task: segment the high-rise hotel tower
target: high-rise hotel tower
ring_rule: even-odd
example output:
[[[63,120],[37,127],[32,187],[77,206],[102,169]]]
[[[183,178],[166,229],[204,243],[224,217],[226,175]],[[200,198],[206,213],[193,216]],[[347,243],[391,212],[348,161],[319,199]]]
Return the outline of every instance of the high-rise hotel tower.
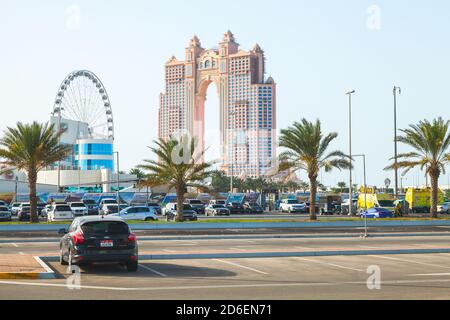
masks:
[[[172,135],[176,136],[187,134],[198,138],[198,148],[220,148],[220,167],[229,175],[244,177],[256,177],[268,175],[272,170],[276,156],[275,140],[276,118],[276,85],[272,77],[265,78],[265,61],[264,52],[257,44],[249,51],[241,50],[236,42],[232,33],[228,30],[216,49],[204,49],[195,35],[185,50],[185,60],[181,61],[173,57],[165,64],[165,92],[161,94],[160,99],[158,134],[160,138],[166,139]],[[204,112],[207,88],[213,81],[216,85],[219,97],[220,119],[218,130],[220,145],[205,146]]]

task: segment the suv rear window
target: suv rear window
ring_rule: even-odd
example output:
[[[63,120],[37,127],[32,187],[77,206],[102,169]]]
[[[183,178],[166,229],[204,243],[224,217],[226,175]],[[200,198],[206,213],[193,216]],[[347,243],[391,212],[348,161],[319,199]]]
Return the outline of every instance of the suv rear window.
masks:
[[[86,223],[81,226],[83,233],[91,235],[117,234],[129,234],[129,229],[127,224],[119,221],[96,221],[94,222],[90,222]]]
[[[189,203],[192,204],[201,204],[203,203],[199,200],[189,200]]]
[[[55,211],[71,211],[71,208],[67,205],[61,205],[63,206],[59,205],[61,206],[56,206],[55,209]]]
[[[83,207],[85,207],[85,204],[83,203],[73,203],[69,206],[76,208]]]

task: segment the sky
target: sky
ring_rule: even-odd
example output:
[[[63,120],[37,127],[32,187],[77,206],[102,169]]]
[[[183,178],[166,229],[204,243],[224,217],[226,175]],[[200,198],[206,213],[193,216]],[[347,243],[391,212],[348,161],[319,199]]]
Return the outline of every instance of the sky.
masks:
[[[217,2],[203,0],[139,1],[92,0],[86,1],[42,0],[0,0],[0,132],[17,122],[48,121],[58,87],[67,74],[74,70],[87,69],[98,75],[108,91],[114,115],[115,133],[115,148],[120,151],[121,170],[128,170],[152,155],[148,147],[157,136],[157,114],[160,94],[164,88],[164,64],[172,55],[184,59],[184,50],[193,35],[198,35],[204,48],[216,47],[226,30],[231,30],[242,49],[248,50],[257,42],[265,52],[267,76],[272,75],[277,84],[277,128],[284,128],[303,118],[310,120],[320,119],[324,132],[337,132],[339,136],[331,148],[348,152],[348,102],[345,91],[356,89],[352,107],[353,153],[364,153],[367,158],[367,183],[382,186],[386,177],[394,181],[393,172],[383,171],[393,153],[393,85],[401,87],[402,93],[398,98],[398,128],[404,128],[421,120],[439,117],[450,119],[450,2],[446,0],[421,1],[417,0],[360,0],[276,1],[256,0]],[[210,86],[206,108],[207,128],[219,127],[218,100]],[[333,171],[319,176],[323,184],[331,186],[340,181],[348,181],[348,172]],[[404,185],[425,184],[425,176],[416,169],[405,176]],[[356,160],[354,174],[355,183],[363,183],[362,161]],[[448,175],[441,178],[441,184],[448,184]],[[410,150],[399,144],[399,152]]]

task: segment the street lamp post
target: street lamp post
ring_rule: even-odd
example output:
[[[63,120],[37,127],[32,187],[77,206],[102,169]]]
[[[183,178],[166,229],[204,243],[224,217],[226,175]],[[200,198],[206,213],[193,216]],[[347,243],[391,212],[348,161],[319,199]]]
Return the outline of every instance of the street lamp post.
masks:
[[[350,164],[352,163],[352,135],[351,116],[352,96],[355,92],[355,90],[354,90],[346,92],[348,93],[345,94],[348,95],[349,101],[349,150]],[[352,201],[352,197],[353,193],[352,186],[352,165],[350,165],[349,169],[349,215],[353,214],[352,206],[353,208]]]
[[[15,201],[13,202],[17,202],[18,185],[18,176],[15,176]]]
[[[58,192],[62,191],[61,190],[60,177],[61,166],[61,162],[62,161],[58,160],[58,164],[57,179]],[[58,134],[60,134],[61,130],[61,117],[62,119],[61,111],[62,109],[60,104],[58,107]],[[61,144],[61,139],[59,135],[58,140],[58,144]]]
[[[360,154],[362,155],[353,155],[353,157],[362,157],[363,159],[363,163],[364,181],[364,204],[365,214],[366,212],[364,219],[365,226],[364,227],[364,233],[363,237],[366,238],[370,235],[368,235],[367,224],[367,191],[366,172],[366,159],[365,154]]]
[[[233,168],[234,162],[233,164],[234,154],[234,140],[233,136],[234,130],[232,129],[231,148],[230,168],[230,193],[233,193],[233,176],[234,172]],[[236,111],[232,111],[231,113],[230,111],[231,120],[232,118],[231,124],[233,127],[234,129],[234,121],[233,121],[236,114]]]
[[[117,185],[117,201],[119,205],[120,203],[120,196],[119,192],[120,188],[120,178],[119,161],[119,152],[117,151],[115,151],[114,154],[116,154],[116,159],[117,173],[117,177],[116,181]]]
[[[401,88],[396,86],[395,85],[393,89],[394,101],[394,142],[395,162],[395,196],[398,200],[398,177],[397,158],[398,154],[397,143],[397,93],[401,95]]]

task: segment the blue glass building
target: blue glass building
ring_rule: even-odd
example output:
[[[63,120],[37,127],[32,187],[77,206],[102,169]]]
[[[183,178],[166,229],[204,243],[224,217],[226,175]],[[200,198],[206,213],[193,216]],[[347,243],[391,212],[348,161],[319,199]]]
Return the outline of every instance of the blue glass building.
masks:
[[[113,140],[87,139],[80,139],[74,146],[74,167],[83,170],[93,170],[108,169],[114,171]]]

